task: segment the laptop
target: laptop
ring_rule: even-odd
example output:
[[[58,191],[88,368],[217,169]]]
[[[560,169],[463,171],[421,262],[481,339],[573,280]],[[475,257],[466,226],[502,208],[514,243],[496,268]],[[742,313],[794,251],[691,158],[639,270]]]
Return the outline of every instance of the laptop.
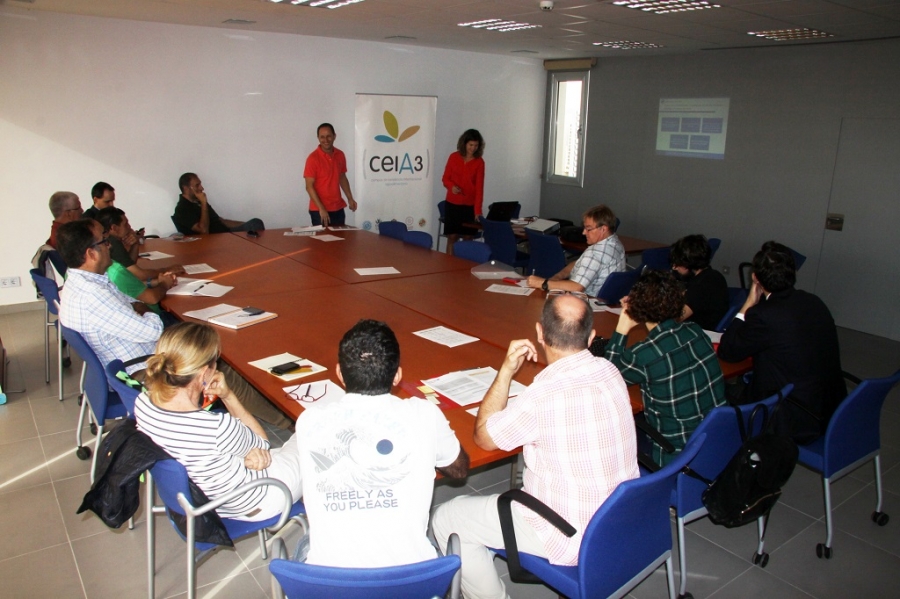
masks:
[[[494,202],[489,207],[489,211],[486,217],[488,220],[508,222],[515,216],[519,209],[519,203],[514,201],[510,201],[508,202]]]

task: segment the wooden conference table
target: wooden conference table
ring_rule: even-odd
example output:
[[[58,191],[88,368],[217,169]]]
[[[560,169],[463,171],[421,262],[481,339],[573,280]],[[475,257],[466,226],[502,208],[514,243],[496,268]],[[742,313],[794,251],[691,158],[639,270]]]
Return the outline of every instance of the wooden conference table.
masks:
[[[510,339],[535,337],[534,325],[539,319],[544,294],[537,291],[526,297],[484,292],[493,281],[479,280],[469,273],[473,263],[362,230],[328,231],[344,241],[324,242],[308,237],[284,236],[284,230],[266,230],[254,239],[243,233],[200,236],[196,241],[178,242],[167,239],[148,240],[145,249],[174,254],[174,258],[145,262],[154,269],[176,264],[208,263],[218,272],[195,276],[235,288],[222,297],[169,296],[163,304],[180,317],[185,312],[224,303],[239,306],[250,305],[279,314],[278,318],[237,331],[219,327],[224,359],[282,410],[296,420],[303,407],[284,393],[287,384],[269,373],[252,366],[247,362],[286,352],[325,366],[326,372],[296,380],[300,384],[328,378],[336,382],[335,368],[340,337],[362,317],[387,321],[400,342],[403,379],[399,395],[411,395],[421,380],[468,368],[501,365]],[[476,468],[514,455],[509,452],[480,450],[471,439],[475,419],[461,407],[441,406]],[[478,337],[479,341],[450,349],[417,336],[413,332],[441,325]],[[595,313],[595,328],[602,337],[611,336],[618,317],[605,311]],[[523,367],[515,379],[527,386],[543,367],[531,362]],[[400,274],[360,276],[354,268],[394,266]],[[727,378],[745,372],[750,364],[721,364]],[[638,387],[629,388],[634,411],[643,409]],[[646,336],[646,330],[640,326],[630,337],[632,343]]]

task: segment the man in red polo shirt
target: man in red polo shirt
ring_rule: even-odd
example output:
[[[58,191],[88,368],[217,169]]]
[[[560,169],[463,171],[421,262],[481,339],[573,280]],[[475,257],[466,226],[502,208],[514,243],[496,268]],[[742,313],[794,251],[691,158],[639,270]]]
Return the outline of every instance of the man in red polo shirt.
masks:
[[[345,225],[345,216],[344,207],[348,205],[352,211],[356,211],[357,204],[353,197],[346,174],[347,170],[345,154],[333,146],[336,136],[333,126],[328,123],[322,123],[317,130],[319,146],[308,156],[304,171],[306,189],[310,197],[309,211],[313,225],[336,226]],[[342,189],[347,199],[346,204],[341,195]]]

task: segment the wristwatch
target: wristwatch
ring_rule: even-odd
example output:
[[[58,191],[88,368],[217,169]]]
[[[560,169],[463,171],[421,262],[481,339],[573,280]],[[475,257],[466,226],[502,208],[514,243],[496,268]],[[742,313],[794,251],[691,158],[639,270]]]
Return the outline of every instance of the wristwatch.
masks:
[[[549,283],[548,285],[549,279],[544,279],[544,280],[541,287],[543,291],[547,292],[548,290],[549,292]]]

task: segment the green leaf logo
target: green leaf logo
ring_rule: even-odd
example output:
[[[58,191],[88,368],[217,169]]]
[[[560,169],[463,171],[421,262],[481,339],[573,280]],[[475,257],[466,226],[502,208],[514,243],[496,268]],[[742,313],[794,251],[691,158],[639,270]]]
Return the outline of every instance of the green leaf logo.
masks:
[[[385,111],[383,115],[383,119],[385,130],[388,135],[376,135],[374,140],[385,143],[401,142],[415,135],[419,131],[420,126],[416,125],[408,127],[401,134],[399,131],[399,123],[396,117],[389,111]]]

